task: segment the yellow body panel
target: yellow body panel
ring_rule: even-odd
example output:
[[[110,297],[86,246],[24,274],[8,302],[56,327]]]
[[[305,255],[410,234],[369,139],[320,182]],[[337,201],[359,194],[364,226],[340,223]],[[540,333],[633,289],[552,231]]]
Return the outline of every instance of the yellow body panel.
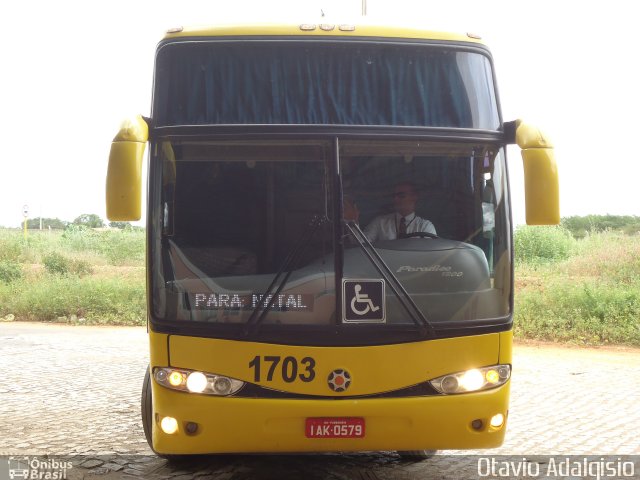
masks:
[[[168,414],[179,421],[179,431],[171,436],[160,431],[157,420],[152,426],[153,449],[158,453],[175,454],[249,452],[308,452],[386,450],[468,449],[497,447],[503,443],[506,425],[497,430],[489,427],[489,419],[498,412],[507,416],[510,383],[497,389],[473,394],[390,399],[336,400],[305,400],[214,398],[172,391],[153,383],[153,409],[158,419]],[[309,417],[361,417],[365,419],[365,437],[346,439],[311,439],[305,437],[305,419]],[[194,435],[185,434],[184,424],[189,421],[198,423],[198,432]],[[482,419],[485,427],[479,432],[471,428],[471,421]]]
[[[153,424],[152,429],[153,448],[157,453],[178,454],[248,452],[299,452],[492,448],[502,444],[507,424],[496,430],[488,425],[490,418],[499,412],[507,417],[510,382],[496,389],[467,394],[396,398],[298,399],[241,398],[200,395],[170,390],[152,381]],[[381,346],[357,347],[319,347],[291,346],[176,336],[168,336],[150,332],[152,366],[168,366],[153,362],[165,358],[165,353],[153,351],[169,348],[170,366],[213,372],[253,382],[253,372],[247,364],[256,355],[292,356],[298,359],[311,355],[316,361],[316,379],[309,383],[300,382],[284,383],[274,374],[274,382],[260,382],[267,387],[285,391],[338,397],[345,394],[335,393],[328,388],[327,379],[329,372],[336,368],[345,368],[351,373],[352,383],[346,395],[382,392],[410,386],[444,374],[486,365],[511,362],[510,332]],[[305,420],[310,417],[360,417],[365,419],[365,438],[311,439],[305,436]],[[171,435],[161,432],[159,421],[164,415],[178,419],[179,431]],[[186,422],[198,423],[196,434],[186,434]],[[481,419],[484,426],[479,430],[473,429],[470,423]]]
[[[227,376],[273,389],[302,394],[346,396],[353,395],[366,395],[404,388],[449,373],[496,364],[498,359],[499,334],[477,336],[380,346],[352,347],[321,347],[293,346],[199,338],[171,335],[169,341],[171,367],[199,370]],[[279,366],[271,381],[265,381],[263,373],[261,382],[254,382],[254,369],[247,364],[256,356],[290,356],[299,361],[308,356],[315,360],[315,378],[310,382],[295,381],[290,384],[283,381]],[[334,394],[328,387],[327,380],[330,373],[337,369],[347,369],[351,376],[351,386],[346,392]]]
[[[445,32],[439,32],[404,26],[377,25],[364,23],[352,24],[345,22],[340,23],[322,22],[300,22],[300,24],[273,24],[227,25],[192,27],[186,27],[172,30],[166,34],[165,39],[184,37],[213,37],[236,36],[287,36],[346,37],[363,37],[396,38],[455,41],[459,41],[475,43],[482,43],[479,37]],[[355,27],[353,31],[345,31],[340,29],[341,24]],[[309,26],[315,26],[314,30],[303,30],[299,27],[303,24]],[[330,30],[323,30],[321,25],[334,27]]]
[[[511,364],[512,362],[513,333],[513,329],[508,331],[500,333],[500,348],[498,364]]]

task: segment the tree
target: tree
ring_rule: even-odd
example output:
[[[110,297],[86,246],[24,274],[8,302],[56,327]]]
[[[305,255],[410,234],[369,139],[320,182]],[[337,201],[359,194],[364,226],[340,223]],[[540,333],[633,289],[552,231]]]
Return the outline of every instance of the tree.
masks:
[[[122,222],[114,221],[109,223],[109,227],[114,228],[125,230],[130,230],[132,229],[132,225],[128,222]]]
[[[100,228],[104,227],[104,223],[101,217],[95,214],[82,214],[73,221],[73,224],[85,226],[89,228]]]
[[[42,218],[42,225],[43,229],[55,229],[64,230],[69,222],[64,221],[57,218]],[[27,229],[40,229],[40,216],[35,218],[29,219],[27,221]]]

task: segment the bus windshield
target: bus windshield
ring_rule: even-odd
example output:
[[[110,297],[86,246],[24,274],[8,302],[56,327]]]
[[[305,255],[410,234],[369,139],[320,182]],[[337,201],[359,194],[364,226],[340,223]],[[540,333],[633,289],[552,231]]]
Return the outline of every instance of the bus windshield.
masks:
[[[159,321],[196,322],[201,325],[246,324],[260,307],[264,310],[263,325],[279,326],[308,325],[321,326],[378,324],[382,328],[401,325],[415,326],[400,297],[388,285],[378,293],[368,292],[365,280],[385,283],[349,224],[356,226],[425,318],[436,327],[451,323],[484,324],[510,314],[511,282],[511,257],[509,211],[503,148],[494,144],[404,140],[230,140],[174,138],[154,142],[151,165],[159,182],[151,203],[151,277],[152,317]],[[349,314],[348,284],[336,297],[336,266],[341,270],[344,281],[353,280],[355,317]],[[343,203],[343,215],[337,219],[333,205]],[[368,305],[379,314],[358,316]]]

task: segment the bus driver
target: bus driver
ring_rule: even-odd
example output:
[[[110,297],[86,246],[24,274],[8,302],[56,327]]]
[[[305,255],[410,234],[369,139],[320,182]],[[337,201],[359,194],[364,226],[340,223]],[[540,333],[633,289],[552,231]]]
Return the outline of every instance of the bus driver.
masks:
[[[436,235],[436,230],[432,222],[420,217],[414,212],[418,198],[417,187],[411,182],[402,182],[394,185],[393,198],[394,213],[378,216],[371,221],[363,231],[370,242],[406,238],[409,233],[424,232]],[[359,222],[359,211],[354,202],[345,199],[344,206],[344,220]]]

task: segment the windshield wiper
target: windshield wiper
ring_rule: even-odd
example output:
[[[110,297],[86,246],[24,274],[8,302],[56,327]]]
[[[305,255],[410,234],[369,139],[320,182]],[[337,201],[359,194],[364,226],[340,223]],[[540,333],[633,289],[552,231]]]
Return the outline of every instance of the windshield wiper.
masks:
[[[435,331],[432,324],[428,321],[396,276],[392,272],[368,239],[357,223],[353,221],[345,221],[346,226],[350,231],[365,255],[383,278],[396,296],[413,321],[419,328],[421,334],[426,337],[428,335],[435,338]]]
[[[323,223],[327,221],[326,216],[314,215],[305,228],[299,240],[289,252],[279,270],[251,314],[245,325],[244,331],[245,335],[249,335],[253,329],[257,329],[268,313],[287,282],[292,272],[297,265],[318,228]],[[276,292],[271,293],[277,284]],[[265,299],[270,299],[265,306]]]

